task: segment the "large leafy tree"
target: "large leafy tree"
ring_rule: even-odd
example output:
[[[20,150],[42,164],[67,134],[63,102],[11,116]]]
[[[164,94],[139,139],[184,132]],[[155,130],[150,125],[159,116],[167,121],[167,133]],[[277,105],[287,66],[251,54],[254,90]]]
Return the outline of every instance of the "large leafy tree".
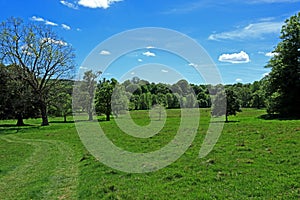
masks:
[[[226,122],[228,122],[228,116],[237,114],[237,112],[241,112],[240,105],[240,103],[236,94],[233,90],[229,89],[226,89],[224,93],[224,91],[219,91],[216,95],[214,101],[214,103],[212,109],[212,115],[215,116],[220,116],[225,115],[226,119]],[[226,102],[226,111],[223,107],[225,100]]]
[[[28,83],[24,82],[21,77],[19,73],[19,67],[15,65],[3,66],[5,65],[0,65],[0,83],[1,87],[0,92],[0,119],[17,119],[17,126],[24,126],[23,118],[34,117],[38,114],[37,113],[35,108],[36,100],[32,91]]]
[[[60,78],[70,78],[73,74],[73,70],[74,66],[73,62],[74,56],[74,52],[72,47],[60,38],[48,27],[39,23],[24,23],[21,19],[11,18],[6,21],[2,22],[0,26],[0,58],[3,63],[12,64],[18,66],[20,70],[19,73],[24,81],[28,84],[35,95],[42,119],[42,125],[49,125],[47,114],[47,104],[50,89],[56,86]]]
[[[282,40],[277,46],[274,52],[275,56],[270,60],[267,66],[273,68],[268,76],[268,87],[267,96],[269,96],[268,103],[268,113],[277,113],[285,117],[299,117],[300,115],[300,71],[300,13],[296,14],[286,21],[282,28],[280,37]]]
[[[84,72],[83,82],[82,85],[83,86],[82,89],[87,93],[86,98],[87,96],[86,105],[86,109],[88,113],[89,117],[89,121],[92,121],[93,119],[93,105],[95,93],[97,83],[96,80],[102,73],[103,72],[99,71],[94,72],[91,70]]]
[[[112,112],[112,97],[114,89],[117,84],[117,80],[113,79],[109,80],[104,79],[100,81],[99,82],[97,86],[95,97],[95,108],[97,113],[106,115],[106,121],[110,121],[110,116]]]

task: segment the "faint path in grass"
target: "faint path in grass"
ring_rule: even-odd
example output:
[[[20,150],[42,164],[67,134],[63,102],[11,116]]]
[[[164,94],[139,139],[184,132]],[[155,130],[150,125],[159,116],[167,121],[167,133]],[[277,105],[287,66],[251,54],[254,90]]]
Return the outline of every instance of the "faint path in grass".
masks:
[[[12,143],[27,144],[31,145],[35,149],[31,156],[27,158],[23,165],[18,166],[15,170],[11,171],[5,176],[0,179],[0,195],[1,199],[76,199],[78,180],[78,168],[73,150],[64,142],[53,140],[23,139],[12,135],[0,136],[4,141]]]

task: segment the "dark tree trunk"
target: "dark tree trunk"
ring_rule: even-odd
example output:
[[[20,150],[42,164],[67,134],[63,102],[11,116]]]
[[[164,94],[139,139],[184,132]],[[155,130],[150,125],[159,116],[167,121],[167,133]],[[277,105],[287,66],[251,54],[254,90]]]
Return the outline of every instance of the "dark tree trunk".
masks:
[[[226,114],[226,121],[225,121],[227,124],[228,120],[228,114]]]
[[[67,117],[68,116],[64,115],[64,123],[68,122],[67,121]]]
[[[47,113],[47,107],[45,102],[41,102],[40,107],[42,118],[42,122],[41,126],[47,126],[49,125]]]
[[[93,121],[93,113],[91,112],[87,113],[89,114],[89,119],[87,120],[92,121]]]
[[[106,121],[110,121],[110,113],[106,113]]]
[[[15,125],[20,126],[24,126],[25,125],[23,121],[23,117],[22,114],[18,114],[17,117],[17,124]]]

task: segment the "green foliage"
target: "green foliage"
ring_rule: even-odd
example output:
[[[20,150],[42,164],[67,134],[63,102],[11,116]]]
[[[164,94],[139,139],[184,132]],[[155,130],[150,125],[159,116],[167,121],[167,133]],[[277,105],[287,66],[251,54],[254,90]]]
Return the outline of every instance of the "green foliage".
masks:
[[[212,114],[214,116],[220,116],[225,115],[226,117],[226,122],[228,122],[228,116],[237,114],[237,112],[241,112],[240,106],[240,102],[236,94],[233,90],[229,89],[225,89],[225,92],[223,91],[222,90],[217,93],[213,103]],[[226,104],[226,109],[224,108],[225,106]]]
[[[274,51],[275,55],[269,62],[267,66],[273,68],[267,78],[268,84],[267,96],[269,97],[268,102],[268,111],[270,114],[277,113],[283,116],[288,117],[300,117],[300,92],[299,94],[300,88],[300,11],[298,14],[293,16],[289,19],[285,21],[281,31],[281,40]]]
[[[108,80],[104,79],[98,82],[100,83],[97,86],[95,97],[95,109],[98,114],[105,114],[106,116],[106,121],[110,121],[110,116],[112,112],[112,97],[114,89],[117,84],[117,81],[114,79]]]

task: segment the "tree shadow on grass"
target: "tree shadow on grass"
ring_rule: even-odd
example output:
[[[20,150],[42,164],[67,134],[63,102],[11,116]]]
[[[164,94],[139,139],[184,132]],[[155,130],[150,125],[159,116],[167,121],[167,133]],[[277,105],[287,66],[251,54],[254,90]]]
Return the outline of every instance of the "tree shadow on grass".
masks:
[[[65,122],[63,121],[51,121],[48,123],[52,124],[50,123],[64,124],[75,123],[75,121],[74,120],[70,120]]]
[[[278,114],[265,114],[263,115],[262,115],[258,117],[259,119],[270,120],[300,120],[300,116],[297,117],[295,116],[286,117],[288,116],[282,116]]]
[[[22,130],[32,128],[38,128],[41,126],[26,124],[22,126],[18,126],[14,124],[1,124],[0,127],[0,135],[3,134],[8,134],[17,133]]]

